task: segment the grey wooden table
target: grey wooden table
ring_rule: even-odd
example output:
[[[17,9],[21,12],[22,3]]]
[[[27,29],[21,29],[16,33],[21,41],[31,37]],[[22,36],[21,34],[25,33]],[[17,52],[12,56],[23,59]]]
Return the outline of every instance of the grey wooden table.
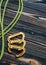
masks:
[[[18,22],[9,33],[8,32],[6,36],[5,34],[5,51],[4,56],[1,62],[1,63],[6,64],[6,63],[9,64],[16,64],[14,65],[18,64],[16,65],[23,65],[21,64],[25,65],[29,65],[28,60],[33,59],[35,59],[39,62],[41,63],[39,64],[45,65],[46,63],[46,4],[38,3],[40,4],[34,3],[29,4],[29,3],[25,4],[25,1],[24,3],[24,9],[21,17]],[[15,51],[14,54],[11,54],[7,52],[7,46],[8,48],[7,44],[8,45],[7,39],[10,34],[13,34],[18,32],[24,32],[26,36],[25,41],[26,39],[26,51],[25,55],[21,58],[19,59],[15,58]],[[9,24],[14,17],[16,13],[15,11],[17,11],[18,5],[14,3],[9,3],[7,7],[6,13],[5,16],[4,24],[4,28]],[[23,61],[23,59],[24,57],[24,60],[27,60],[27,61]],[[27,15],[23,14],[25,13],[29,15]],[[3,11],[3,7],[2,5],[2,9]],[[27,7],[28,4],[30,5],[28,6]],[[1,43],[1,39],[0,41]]]

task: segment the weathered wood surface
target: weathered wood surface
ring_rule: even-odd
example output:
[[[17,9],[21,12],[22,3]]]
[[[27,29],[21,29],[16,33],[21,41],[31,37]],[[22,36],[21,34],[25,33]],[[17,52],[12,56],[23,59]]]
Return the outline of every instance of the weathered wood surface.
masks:
[[[22,14],[21,18],[20,19],[17,24],[14,27],[9,33],[7,33],[7,35],[5,35],[5,53],[4,53],[4,58],[2,59],[1,64],[3,62],[6,61],[8,64],[10,64],[12,63],[16,65],[17,64],[17,65],[22,65],[23,64],[23,65],[30,65],[27,63],[22,61],[22,62],[19,60],[15,58],[15,51],[14,54],[10,54],[7,52],[7,48],[8,48],[7,44],[8,44],[7,39],[10,34],[17,33],[17,32],[24,32],[26,36],[25,40],[26,40],[26,42],[27,44],[26,44],[26,54],[23,57],[25,57],[29,59],[30,58],[31,59],[31,54],[33,58],[36,58],[36,60],[38,59],[39,61],[43,62],[43,64],[42,65],[46,65],[44,64],[46,61],[44,61],[44,62],[41,59],[42,58],[43,60],[46,60],[46,20],[40,20],[37,17],[41,16],[41,17],[46,17],[46,5],[42,6],[42,3],[41,6],[37,4],[38,6],[36,7],[36,4],[31,4],[32,7],[28,8],[27,7],[24,7],[24,10],[23,11],[27,13],[30,13],[30,14],[36,14],[34,15],[33,16],[31,15],[31,16],[26,16]],[[16,13],[15,10],[17,10],[18,6],[14,4],[12,4],[10,3],[8,4],[8,7],[7,7],[6,14],[5,14],[4,29],[10,22],[14,18],[15,14]],[[41,7],[43,7],[44,9],[41,10]],[[37,9],[34,9],[34,8],[37,8]],[[40,8],[38,8],[39,6]],[[33,8],[33,7],[35,7]],[[40,9],[38,10],[38,9]],[[35,5],[35,6],[34,6]],[[44,7],[45,7],[45,8]],[[42,24],[43,23],[43,24]],[[34,57],[33,57],[34,56]]]
[[[23,17],[22,19],[27,21],[28,22],[36,25],[41,26],[46,28],[46,20],[40,20],[39,17],[43,17],[43,18],[46,18],[46,13],[40,11],[36,9],[33,9],[33,8],[27,8],[27,7],[24,7],[24,9],[23,12],[29,13],[30,15],[28,16]],[[15,10],[17,10],[18,9],[18,6],[17,5],[13,4],[13,7],[12,4],[9,3],[7,8],[9,8],[7,10],[9,9],[10,12],[11,12],[12,18],[14,16]],[[10,9],[12,9],[12,12],[10,11]],[[43,7],[43,8],[46,8],[46,7]],[[25,19],[23,19],[23,18],[25,18]],[[13,12],[13,14],[12,13]],[[33,17],[31,18],[31,17]],[[32,22],[31,21],[32,20]],[[39,9],[39,8],[38,8]],[[46,11],[46,10],[45,11]],[[33,14],[33,15],[32,14]],[[31,15],[32,15],[32,16]],[[9,16],[10,17],[10,16]]]

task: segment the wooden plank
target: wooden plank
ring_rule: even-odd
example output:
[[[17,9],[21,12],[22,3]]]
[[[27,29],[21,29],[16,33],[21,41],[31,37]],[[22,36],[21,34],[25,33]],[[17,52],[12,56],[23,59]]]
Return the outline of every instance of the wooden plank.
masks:
[[[39,5],[41,4],[31,3],[31,6],[33,6],[28,8],[27,5],[27,2],[24,8],[24,11],[23,12],[25,12],[31,15],[29,16],[23,15],[23,13],[22,14],[22,15],[19,21],[18,22],[13,28],[10,32],[5,35],[5,51],[4,56],[1,62],[0,63],[3,63],[5,60],[7,64],[5,65],[9,64],[10,65],[12,64],[15,65],[13,64],[18,65],[23,65],[21,64],[26,65],[30,65],[29,63],[30,61],[29,62],[26,60],[33,60],[31,59],[33,56],[34,59],[39,60],[40,60],[43,65],[45,65],[46,63],[46,21],[45,20],[43,21],[44,20],[39,20],[38,16],[39,18],[39,16],[44,17],[46,18],[46,11],[45,13],[46,9],[46,8],[43,7],[46,7],[46,5],[43,4]],[[24,32],[26,36],[25,41],[26,39],[26,52],[22,58],[17,58],[19,59],[15,58],[15,54],[17,53],[13,52],[13,54],[8,53],[7,47],[8,49],[8,44],[7,39],[10,34],[13,34],[18,32]],[[19,6],[14,4],[16,3],[10,4],[12,3],[9,3],[6,11],[4,23],[4,29],[8,24],[9,26],[9,23],[14,17],[16,13],[15,11],[16,11],[18,7]],[[44,9],[43,11],[41,8],[41,7]],[[1,43],[1,39],[0,42]],[[44,63],[43,61],[44,59]],[[25,2],[24,3],[25,5]],[[1,47],[1,44],[0,45]]]

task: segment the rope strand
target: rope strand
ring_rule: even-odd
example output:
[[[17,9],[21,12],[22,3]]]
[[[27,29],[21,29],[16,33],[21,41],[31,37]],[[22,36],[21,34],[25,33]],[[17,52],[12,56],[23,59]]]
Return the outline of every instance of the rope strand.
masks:
[[[1,7],[3,0],[1,0],[0,5],[1,3],[0,8],[0,24],[1,28],[0,39],[2,36],[2,48],[0,56],[0,61],[2,59],[4,52],[4,35],[6,35],[13,27],[18,21],[22,13],[23,9],[23,0],[19,0],[19,4],[18,11],[15,16],[11,23],[4,29],[3,27],[4,27],[3,23],[4,21],[4,17],[7,5],[9,0],[6,0],[6,1],[3,12],[2,17],[1,15]],[[21,7],[21,5],[22,5],[22,6]]]

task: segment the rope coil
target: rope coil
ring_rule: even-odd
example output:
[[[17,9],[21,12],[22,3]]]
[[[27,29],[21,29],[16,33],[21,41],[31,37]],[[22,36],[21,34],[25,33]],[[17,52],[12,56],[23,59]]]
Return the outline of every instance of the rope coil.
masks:
[[[16,57],[21,57],[25,52],[25,47],[26,43],[25,38],[25,34],[23,32],[20,32],[13,34],[8,37],[8,50],[11,54],[12,51],[10,50],[14,49],[18,49],[17,50],[22,52],[18,54],[16,54]],[[21,39],[17,38],[19,39],[15,40],[13,38],[17,39],[15,38],[19,36],[21,36]],[[11,39],[12,39],[12,40],[11,41]],[[17,43],[17,44],[16,45],[16,43]],[[20,45],[17,45],[18,44]],[[22,44],[22,45],[21,46],[21,44]]]

